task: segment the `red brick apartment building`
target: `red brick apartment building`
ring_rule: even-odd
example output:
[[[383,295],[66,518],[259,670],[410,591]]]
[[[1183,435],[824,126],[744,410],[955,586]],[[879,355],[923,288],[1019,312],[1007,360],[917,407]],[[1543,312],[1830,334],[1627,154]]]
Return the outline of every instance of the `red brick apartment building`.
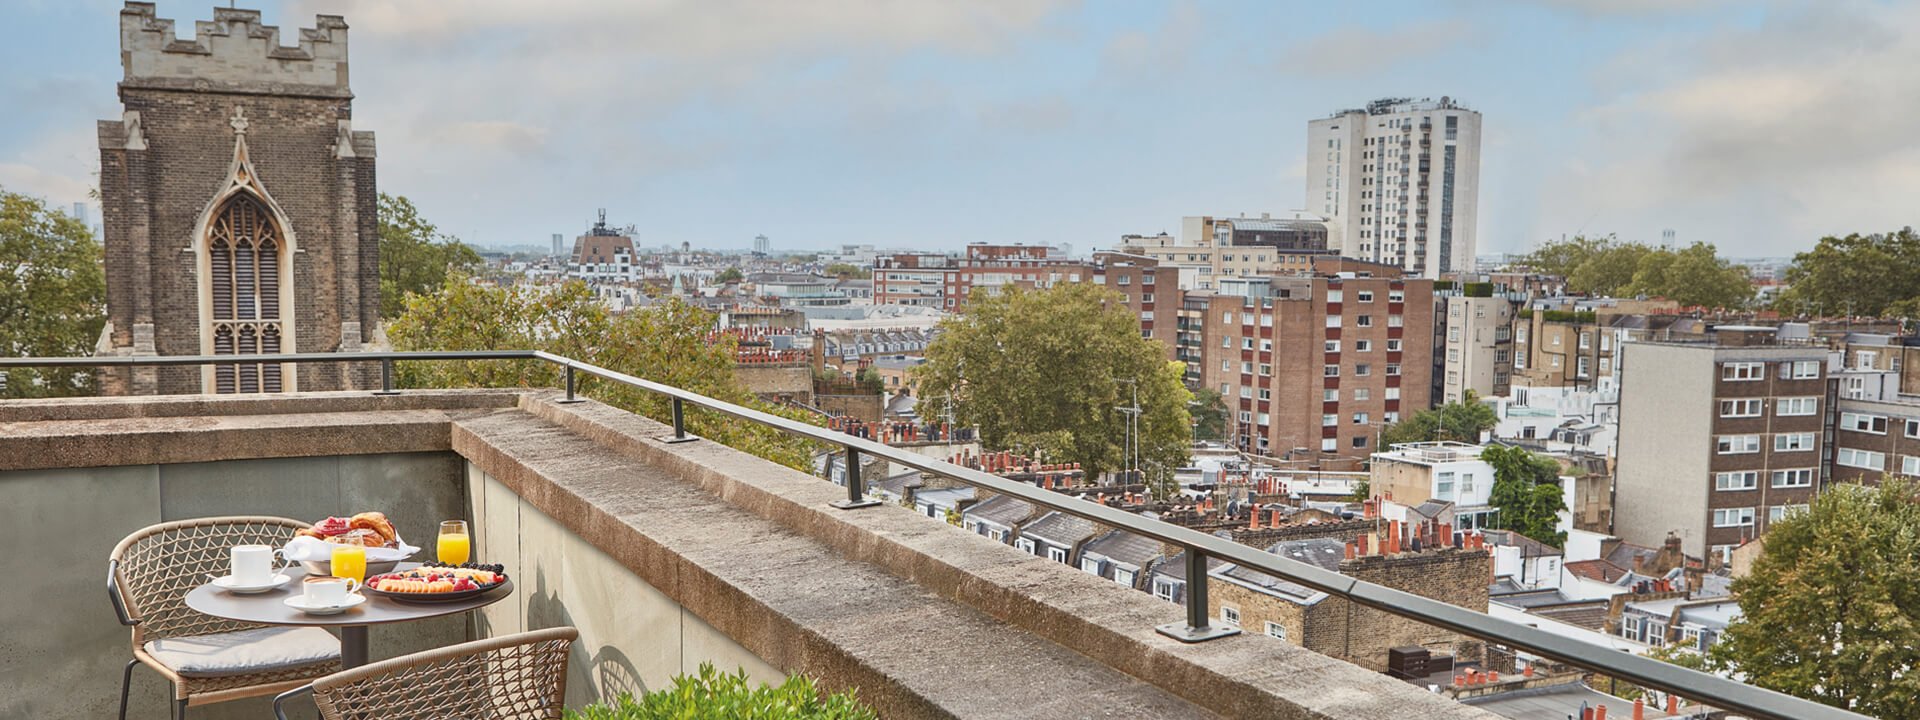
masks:
[[[1062,282],[1095,282],[1121,293],[1141,321],[1142,335],[1163,341],[1171,358],[1176,341],[1174,317],[1181,305],[1177,268],[1148,257],[1110,252],[1096,253],[1090,261],[1068,259],[1056,249],[1044,246],[970,244],[962,256],[908,253],[879,257],[874,264],[874,295],[876,304],[933,306],[951,312],[963,312],[967,299],[976,288],[992,292],[1004,287],[1047,288]]]
[[[1379,428],[1430,405],[1434,313],[1432,280],[1408,278],[1396,267],[1349,260],[1320,264],[1322,272],[1311,276],[1222,278],[1213,294],[1189,294],[1182,310],[1180,358],[1198,367],[1198,385],[1220,390],[1233,413],[1233,441],[1244,450],[1274,456],[1323,453],[1361,458],[1375,451]]]

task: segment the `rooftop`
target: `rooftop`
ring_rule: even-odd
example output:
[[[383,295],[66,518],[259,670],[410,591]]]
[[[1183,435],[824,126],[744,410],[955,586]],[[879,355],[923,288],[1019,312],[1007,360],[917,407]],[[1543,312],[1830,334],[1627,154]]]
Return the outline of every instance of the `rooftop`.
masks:
[[[791,671],[816,676],[827,689],[854,688],[885,717],[1092,717],[1113,715],[1163,717],[1482,718],[1485,713],[1254,632],[1184,643],[1179,630],[1208,627],[1173,604],[891,505],[842,511],[832,501],[862,494],[708,441],[681,442],[681,429],[554,389],[312,393],[14,401],[0,405],[0,500],[16,512],[6,531],[48,560],[34,583],[0,586],[0,618],[11,637],[0,660],[16,667],[25,656],[54,673],[31,697],[2,700],[33,714],[109,715],[126,635],[92,609],[37,601],[96,592],[102,549],[133,529],[165,519],[255,511],[309,519],[369,508],[387,509],[421,538],[438,519],[461,516],[473,523],[478,554],[505,561],[524,585],[519,601],[495,606],[481,620],[376,636],[375,657],[484,634],[560,624],[581,628],[584,671],[569,703],[635,687],[662,687],[669,676],[708,659],[767,680]],[[555,356],[505,351],[458,356],[546,361],[599,378],[925,471],[995,494],[976,509],[1043,507],[1055,516],[1039,529],[1070,535],[1104,526],[1204,555],[1207,566],[1256,572],[1302,591],[1339,595],[1410,618],[1445,618],[1450,627],[1655,686],[1703,695],[1732,708],[1779,708],[1774,717],[1850,717],[1656,662],[1602,653],[1548,634],[1337,574],[1345,544],[1336,540],[1281,542],[1265,552],[1109,507]],[[100,358],[96,365],[195,364],[195,358]],[[1193,578],[1187,600],[1205,608],[1206,585]],[[264,361],[338,361],[338,357],[278,356]],[[369,353],[379,363],[423,357]]]

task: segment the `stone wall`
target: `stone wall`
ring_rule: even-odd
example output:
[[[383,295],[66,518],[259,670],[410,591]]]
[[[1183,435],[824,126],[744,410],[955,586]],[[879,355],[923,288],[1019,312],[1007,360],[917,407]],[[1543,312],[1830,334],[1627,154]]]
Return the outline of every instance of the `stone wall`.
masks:
[[[1488,611],[1491,558],[1486,551],[1447,548],[1431,552],[1390,556],[1372,555],[1341,563],[1341,572],[1356,579],[1398,589],[1482,613]],[[1389,647],[1420,645],[1436,651],[1454,652],[1459,661],[1474,662],[1482,660],[1482,642],[1443,629],[1382,611],[1355,606],[1344,620],[1348,637],[1341,640],[1338,657],[1375,670],[1384,670]],[[1327,652],[1335,647],[1330,643],[1322,648],[1309,644],[1310,648]]]
[[[775,400],[786,398],[805,404],[811,404],[813,396],[813,379],[811,370],[807,365],[782,366],[760,365],[741,365],[735,367],[735,376],[748,390],[764,398]]]

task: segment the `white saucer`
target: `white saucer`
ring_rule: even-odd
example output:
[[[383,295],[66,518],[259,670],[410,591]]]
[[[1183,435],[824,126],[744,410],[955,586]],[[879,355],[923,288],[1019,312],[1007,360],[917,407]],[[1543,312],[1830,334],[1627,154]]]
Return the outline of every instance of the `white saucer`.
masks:
[[[231,576],[220,576],[211,578],[211,584],[226,591],[238,594],[253,594],[268,591],[283,585],[291,579],[289,575],[282,573],[277,573],[267,583],[255,585],[238,585]]]
[[[344,604],[336,606],[311,606],[307,604],[307,598],[303,595],[296,595],[284,599],[283,603],[288,606],[313,615],[330,615],[340,613],[364,603],[368,599],[364,596],[356,593],[348,595]]]

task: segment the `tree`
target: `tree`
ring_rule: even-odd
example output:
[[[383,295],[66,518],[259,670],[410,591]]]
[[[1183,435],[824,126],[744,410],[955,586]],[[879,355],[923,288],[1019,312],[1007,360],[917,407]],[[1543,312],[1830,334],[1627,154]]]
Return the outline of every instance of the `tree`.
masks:
[[[825,275],[831,277],[859,279],[867,279],[871,277],[871,270],[848,263],[835,263],[827,266],[823,271]]]
[[[1631,284],[1642,260],[1653,251],[1638,243],[1610,244],[1587,257],[1566,276],[1569,290],[1593,296],[1622,296]]]
[[[964,314],[943,319],[939,334],[926,351],[927,363],[919,367],[923,397],[951,403],[958,422],[979,428],[984,447],[991,450],[1012,449],[1058,462],[1079,462],[1090,478],[1127,465],[1128,416],[1116,409],[1139,401],[1138,453],[1150,482],[1162,488],[1188,459],[1190,424],[1187,404],[1193,396],[1182,386],[1183,363],[1167,361],[1162,344],[1140,336],[1139,321],[1118,293],[1090,283],[1065,283],[1041,290],[1010,288],[1000,293],[974,292]]]
[[[1562,547],[1565,542],[1565,533],[1558,530],[1559,513],[1566,510],[1559,478],[1560,465],[1552,459],[1533,454],[1524,448],[1495,445],[1484,450],[1480,458],[1494,467],[1495,477],[1489,504],[1499,509],[1494,521],[1497,527],[1513,531],[1554,547]]]
[[[1190,412],[1195,420],[1195,437],[1201,440],[1224,441],[1227,437],[1229,411],[1221,394],[1216,390],[1209,388],[1202,388],[1193,392],[1192,410]]]
[[[1915,497],[1920,488],[1907,478],[1887,477],[1876,488],[1853,484],[1839,484],[1819,494],[1806,512],[1796,512],[1770,523],[1763,550],[1748,575],[1732,584],[1742,612],[1710,650],[1710,660],[1746,682],[1878,718],[1920,718],[1920,618],[1920,506]]]
[[[102,249],[84,224],[66,214],[48,209],[40,199],[0,190],[0,356],[91,356],[105,322],[105,286]],[[20,368],[0,372],[0,397],[33,397],[87,395],[95,391],[95,374],[88,368]]]
[[[766,404],[747,390],[734,375],[734,339],[708,342],[715,316],[675,298],[639,311],[612,314],[585,283],[574,281],[551,287],[482,285],[457,272],[435,293],[409,295],[405,311],[389,324],[389,335],[397,350],[487,350],[536,348],[729,402],[812,422],[807,415]],[[429,387],[557,387],[562,369],[542,361],[490,361],[407,362],[398,366],[400,384]],[[809,469],[813,445],[768,427],[687,407],[689,432],[798,469]],[[670,400],[646,391],[585,376],[579,378],[579,391],[605,403],[663,421],[670,421]]]
[[[719,284],[733,283],[738,282],[744,279],[744,275],[739,267],[729,267],[716,275],[714,281]]]
[[[421,217],[416,207],[405,197],[380,193],[377,206],[380,250],[381,317],[394,318],[402,311],[408,294],[429,293],[441,287],[451,272],[472,272],[482,265],[482,259],[472,247],[439,232],[436,226]]]
[[[1463,400],[1436,408],[1421,410],[1406,418],[1383,428],[1378,441],[1381,449],[1397,444],[1419,442],[1448,441],[1470,443],[1478,443],[1482,433],[1490,430],[1498,424],[1498,416],[1491,407],[1479,402],[1477,395],[1469,391]]]
[[[1920,234],[1908,226],[1892,233],[1822,237],[1812,250],[1797,254],[1782,278],[1788,287],[1776,298],[1776,309],[1797,314],[1844,314],[1874,317],[1896,316],[1907,317],[1920,316],[1915,310],[1920,308]]]
[[[1617,241],[1613,236],[1595,237],[1577,235],[1567,240],[1550,240],[1543,243],[1531,253],[1523,257],[1519,262],[1541,273],[1563,277],[1571,277],[1579,266]]]
[[[1663,297],[1689,307],[1735,308],[1744,307],[1754,294],[1747,268],[1718,257],[1715,245],[1695,243],[1678,251],[1663,249],[1650,250],[1640,258],[1632,283],[1627,288],[1627,293]]]

